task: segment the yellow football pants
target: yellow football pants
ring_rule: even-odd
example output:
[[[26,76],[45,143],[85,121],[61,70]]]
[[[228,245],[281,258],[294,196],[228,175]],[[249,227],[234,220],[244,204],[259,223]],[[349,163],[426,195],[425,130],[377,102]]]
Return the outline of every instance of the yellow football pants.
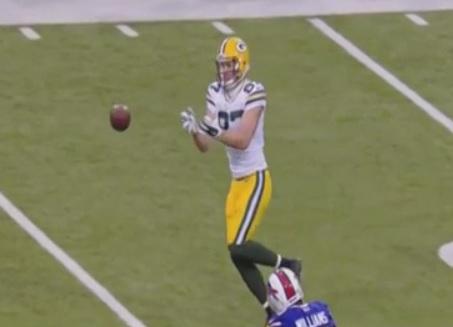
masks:
[[[270,174],[268,170],[262,170],[244,178],[232,181],[230,187],[226,202],[226,237],[228,245],[235,244],[240,244],[249,239],[253,236],[263,217],[268,207],[271,198],[272,188],[272,184]]]

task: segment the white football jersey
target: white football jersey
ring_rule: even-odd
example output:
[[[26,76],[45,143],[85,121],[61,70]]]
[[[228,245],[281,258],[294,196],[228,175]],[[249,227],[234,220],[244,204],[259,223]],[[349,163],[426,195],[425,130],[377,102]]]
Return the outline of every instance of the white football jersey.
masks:
[[[208,111],[216,115],[219,121],[220,127],[224,130],[233,130],[238,127],[245,112],[256,107],[261,107],[266,108],[266,95],[264,86],[258,82],[246,79],[238,88],[234,97],[230,98],[225,92],[218,82],[213,82],[208,86],[206,102]],[[241,150],[226,146],[226,151],[229,161],[230,170],[233,178],[238,178],[248,176],[259,170],[265,169],[268,167],[264,153],[264,112],[263,110],[254,134],[249,145],[245,150]]]

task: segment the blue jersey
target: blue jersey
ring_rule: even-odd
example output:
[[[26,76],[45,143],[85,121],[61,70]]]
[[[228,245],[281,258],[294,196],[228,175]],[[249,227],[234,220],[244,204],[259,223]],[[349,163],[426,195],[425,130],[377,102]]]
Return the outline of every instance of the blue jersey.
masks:
[[[281,314],[272,316],[269,322],[269,326],[272,327],[336,327],[336,324],[327,304],[319,301],[315,301],[300,305],[296,305],[289,308]]]

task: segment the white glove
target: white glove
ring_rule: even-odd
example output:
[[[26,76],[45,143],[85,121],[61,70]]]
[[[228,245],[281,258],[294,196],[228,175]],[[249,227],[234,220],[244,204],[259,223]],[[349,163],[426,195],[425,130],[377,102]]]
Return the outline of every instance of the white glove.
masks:
[[[180,115],[181,117],[182,127],[186,132],[190,134],[194,134],[198,132],[198,126],[194,111],[193,111],[191,107],[188,107],[186,110],[182,111]]]
[[[198,127],[201,131],[210,136],[215,138],[221,135],[223,131],[220,127],[218,119],[213,119],[209,116],[205,116],[202,120],[198,122]]]

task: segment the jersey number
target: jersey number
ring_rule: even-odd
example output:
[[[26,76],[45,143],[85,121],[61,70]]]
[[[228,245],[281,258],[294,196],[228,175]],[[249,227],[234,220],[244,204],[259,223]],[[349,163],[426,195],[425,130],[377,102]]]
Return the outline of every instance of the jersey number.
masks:
[[[220,111],[218,112],[219,126],[224,130],[228,130],[230,122],[234,122],[236,119],[241,118],[244,112],[243,110],[235,110],[237,111],[232,111],[229,113],[224,111]]]

